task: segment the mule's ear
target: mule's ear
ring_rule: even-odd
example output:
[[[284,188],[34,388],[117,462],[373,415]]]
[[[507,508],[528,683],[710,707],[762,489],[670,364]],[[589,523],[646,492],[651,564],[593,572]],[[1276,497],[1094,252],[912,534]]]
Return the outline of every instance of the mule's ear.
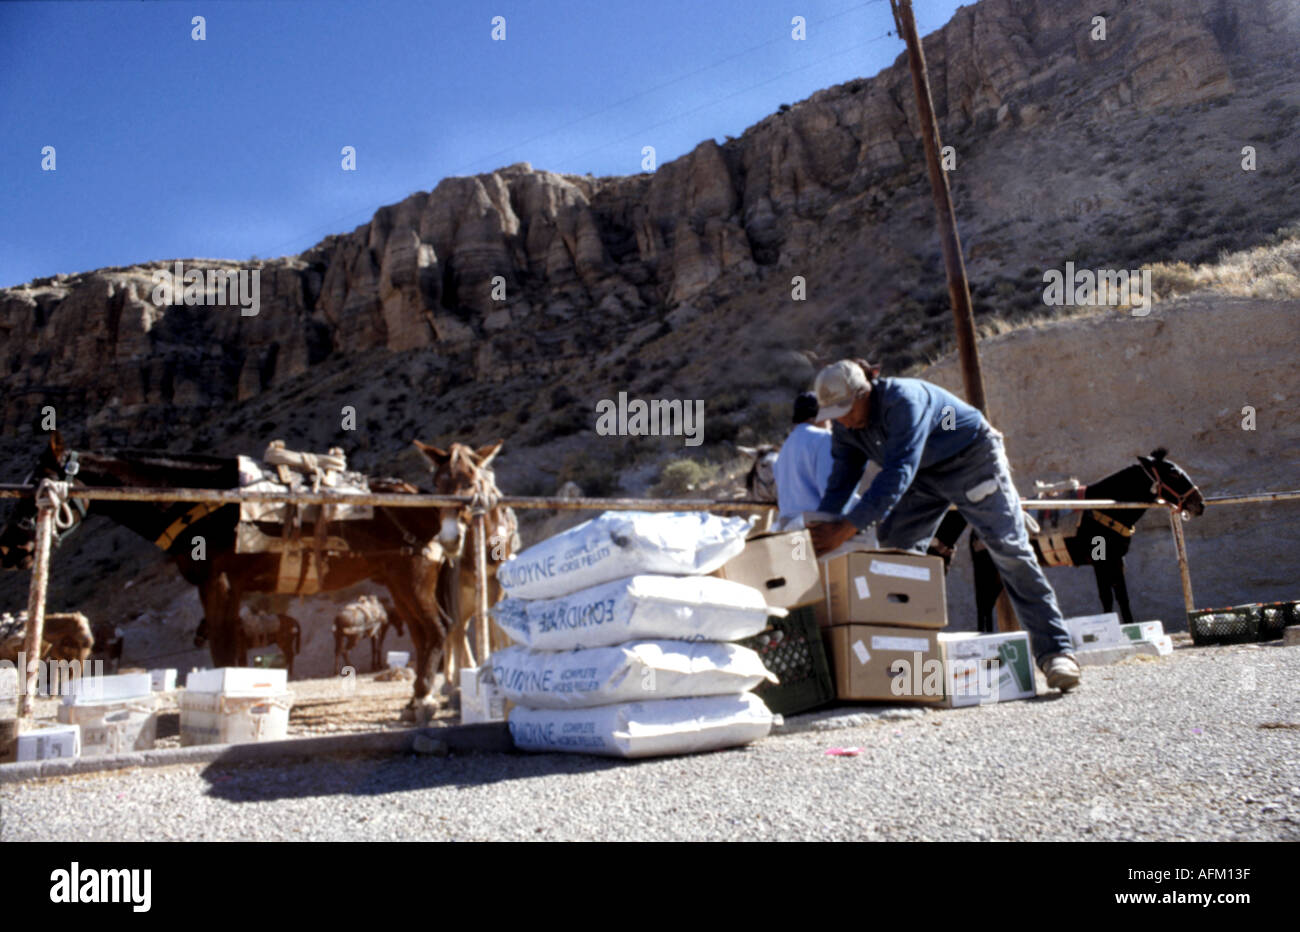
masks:
[[[1167,448],[1159,447],[1152,451],[1151,455],[1151,459],[1163,461],[1166,459],[1168,453]]]
[[[450,453],[433,446],[425,444],[417,439],[412,441],[414,445],[417,449],[435,468],[448,462],[450,458]]]
[[[504,443],[504,439],[498,440],[495,444],[491,444],[481,447],[476,451],[476,455],[479,460],[479,468],[487,467],[490,462],[499,452]]]

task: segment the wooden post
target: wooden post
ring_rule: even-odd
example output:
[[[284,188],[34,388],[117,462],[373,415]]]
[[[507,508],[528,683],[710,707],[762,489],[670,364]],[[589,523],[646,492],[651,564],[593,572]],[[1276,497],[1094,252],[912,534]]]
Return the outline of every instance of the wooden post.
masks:
[[[1180,572],[1184,600],[1186,611],[1190,613],[1195,609],[1185,542],[1182,526],[1182,519],[1179,509],[1171,507],[1169,511],[1170,522],[1173,535]]]
[[[486,516],[484,510],[476,510],[474,515],[475,551],[475,629],[476,634],[475,661],[480,668],[484,667],[491,653],[489,625],[486,547]]]
[[[956,336],[967,401],[987,415],[987,405],[976,341],[971,298],[948,181],[942,166],[940,138],[929,85],[922,45],[917,35],[910,0],[890,0],[899,33],[907,43],[912,77],[923,141],[953,310]]]
[[[33,699],[36,692],[41,659],[46,597],[53,526],[59,503],[46,480],[36,495],[36,518],[34,563],[30,585],[24,646],[26,669],[22,672],[25,680],[18,711],[19,719],[30,719],[33,714]]]
[[[967,401],[990,419],[977,346],[972,303],[948,181],[941,162],[941,146],[921,41],[917,34],[910,0],[889,0],[899,34],[906,42],[924,147],[953,311],[956,339]],[[997,601],[999,631],[1013,631],[1021,629],[1004,588]]]

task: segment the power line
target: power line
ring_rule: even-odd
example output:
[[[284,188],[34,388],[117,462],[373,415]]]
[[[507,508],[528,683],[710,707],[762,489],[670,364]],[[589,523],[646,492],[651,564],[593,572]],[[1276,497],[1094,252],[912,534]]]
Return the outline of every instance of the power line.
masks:
[[[476,158],[448,172],[444,177],[453,177],[473,166],[515,150],[522,146],[546,137],[622,106],[639,98],[679,83],[771,45],[788,40],[782,35],[650,88],[581,117],[537,134],[494,153]],[[893,34],[889,31],[870,40],[829,54],[801,67],[777,74],[773,77],[664,120],[623,137],[569,157],[580,158],[711,106],[793,74],[801,72],[831,59],[863,47]],[[358,216],[362,211],[351,211],[306,234],[319,237],[338,231],[341,225]],[[885,0],[866,0],[868,1],[839,11],[815,22],[823,24]],[[281,248],[290,248],[304,237],[297,237],[292,241],[285,241],[271,249],[269,255],[277,254]],[[365,208],[365,213],[359,223],[372,218],[377,208]]]

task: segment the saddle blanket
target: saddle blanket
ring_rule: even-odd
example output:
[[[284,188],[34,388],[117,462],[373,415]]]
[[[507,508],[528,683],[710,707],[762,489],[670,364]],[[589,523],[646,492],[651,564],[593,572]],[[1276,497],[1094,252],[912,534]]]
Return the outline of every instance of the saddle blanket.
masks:
[[[1073,562],[1067,548],[1067,541],[1078,533],[1083,513],[1082,509],[1036,509],[1033,515],[1040,529],[1032,538],[1037,544],[1047,566],[1072,566]],[[1063,491],[1039,491],[1044,498],[1072,497],[1086,498],[1086,486],[1080,485]]]

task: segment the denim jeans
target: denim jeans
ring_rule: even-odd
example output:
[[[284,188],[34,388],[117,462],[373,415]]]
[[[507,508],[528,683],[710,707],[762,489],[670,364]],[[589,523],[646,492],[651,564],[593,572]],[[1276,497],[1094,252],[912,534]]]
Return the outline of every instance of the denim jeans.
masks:
[[[1037,561],[1029,539],[1023,513],[999,432],[988,428],[956,456],[917,472],[911,485],[877,529],[881,547],[925,551],[950,504],[955,505],[993,557],[1019,621],[1028,632],[1036,658],[1060,652],[1073,654],[1071,640],[1053,591]]]

